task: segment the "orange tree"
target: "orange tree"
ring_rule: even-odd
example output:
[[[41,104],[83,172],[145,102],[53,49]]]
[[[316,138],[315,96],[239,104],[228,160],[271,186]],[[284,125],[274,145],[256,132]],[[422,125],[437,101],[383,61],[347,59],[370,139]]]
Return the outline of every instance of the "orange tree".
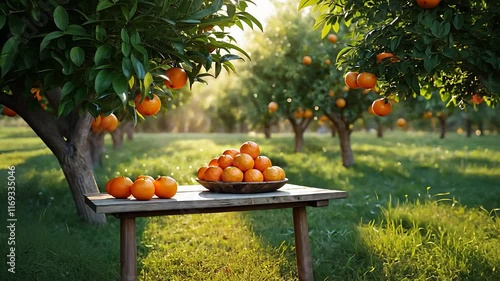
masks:
[[[389,0],[371,1],[346,0],[342,1],[317,0],[300,0],[299,8],[312,6],[316,10],[320,11],[321,15],[317,17],[316,27],[322,27],[324,36],[332,28],[337,31],[341,25],[349,25],[352,31],[350,35],[353,44],[341,51],[338,64],[350,70],[367,71],[377,75],[385,95],[395,94],[399,98],[411,98],[421,95],[427,98],[438,92],[447,105],[464,108],[470,105],[474,95],[478,95],[490,106],[495,105],[500,99],[500,13],[500,2],[493,0],[467,0],[453,1],[449,0],[421,1],[412,0],[402,1]],[[377,63],[377,56],[384,51],[394,56]],[[419,6],[426,2],[431,2],[438,5],[431,5]]]
[[[351,89],[344,90],[344,83],[341,71],[337,70],[334,64],[338,51],[338,46],[345,44],[341,41],[333,43],[327,37],[322,40],[320,31],[313,31],[310,27],[314,20],[308,13],[295,13],[296,6],[288,5],[282,5],[277,14],[268,20],[267,31],[262,35],[256,36],[251,40],[254,44],[252,50],[252,62],[247,64],[249,77],[242,78],[244,82],[243,88],[248,92],[247,97],[254,100],[255,104],[263,111],[267,111],[268,102],[273,101],[278,102],[278,108],[275,114],[287,119],[293,128],[295,136],[295,151],[302,151],[304,144],[304,134],[313,119],[326,114],[337,128],[342,154],[342,163],[347,167],[354,164],[354,160],[350,140],[354,122],[361,117],[376,96],[374,93]],[[336,34],[338,40],[344,36],[342,31]],[[287,28],[282,28],[285,21]]]
[[[202,82],[207,75],[217,76],[222,70],[235,71],[231,61],[241,57],[233,52],[248,55],[236,45],[224,28],[235,25],[261,26],[259,22],[245,10],[249,1],[217,0],[187,0],[173,1],[151,0],[135,0],[45,1],[39,2],[7,0],[0,4],[0,89],[0,103],[18,113],[43,141],[58,159],[72,193],[78,215],[89,222],[104,223],[106,217],[93,213],[84,203],[83,194],[99,191],[94,178],[87,143],[92,117],[114,113],[121,118],[137,119],[134,100],[140,94],[142,99],[156,95],[165,100],[177,87],[173,78],[168,76],[167,69],[182,67],[187,73],[189,83]],[[35,85],[40,87],[40,94],[46,106],[45,111],[30,91]]]

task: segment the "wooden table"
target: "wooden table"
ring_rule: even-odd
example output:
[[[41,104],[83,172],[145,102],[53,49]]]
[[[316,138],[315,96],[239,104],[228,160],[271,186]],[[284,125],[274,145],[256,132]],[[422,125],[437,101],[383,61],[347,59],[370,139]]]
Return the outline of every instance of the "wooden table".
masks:
[[[306,211],[306,206],[320,207],[329,205],[329,199],[339,199],[347,197],[347,193],[343,191],[316,188],[287,184],[277,191],[265,193],[243,194],[230,194],[214,193],[209,191],[200,185],[180,186],[176,195],[171,199],[161,199],[155,198],[148,201],[137,201],[133,199],[115,199],[107,194],[85,194],[85,202],[97,213],[105,213],[112,214],[120,219],[120,247],[121,281],[137,281],[137,275],[136,217],[141,217],[226,212],[286,208],[293,208],[293,217],[298,274],[299,280],[308,281],[313,280],[312,261],[309,244]]]

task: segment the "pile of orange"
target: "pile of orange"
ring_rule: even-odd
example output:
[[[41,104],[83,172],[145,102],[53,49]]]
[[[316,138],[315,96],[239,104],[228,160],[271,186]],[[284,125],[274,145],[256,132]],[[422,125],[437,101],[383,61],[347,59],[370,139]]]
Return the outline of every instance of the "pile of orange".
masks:
[[[219,156],[210,160],[208,164],[200,167],[197,172],[198,179],[208,181],[237,182],[264,182],[285,180],[285,170],[278,166],[274,166],[268,157],[260,154],[260,148],[258,144],[252,141],[246,141],[241,145],[239,149],[227,149]]]
[[[107,183],[105,189],[107,193],[118,199],[126,199],[132,195],[137,200],[150,200],[156,195],[157,197],[166,199],[171,198],[177,193],[178,185],[174,178],[167,176],[160,176],[156,179],[147,175],[138,175],[133,182],[129,177],[121,176],[110,179]]]

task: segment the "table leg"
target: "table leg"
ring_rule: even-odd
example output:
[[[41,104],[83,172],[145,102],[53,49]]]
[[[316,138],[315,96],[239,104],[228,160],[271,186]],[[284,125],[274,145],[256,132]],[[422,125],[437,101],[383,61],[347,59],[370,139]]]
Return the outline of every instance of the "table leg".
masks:
[[[306,207],[293,207],[294,232],[295,236],[296,258],[298,271],[299,281],[313,281],[312,258],[310,251],[307,220]]]
[[[120,251],[121,273],[121,281],[137,281],[137,258],[136,235],[136,222],[135,217],[120,217]]]

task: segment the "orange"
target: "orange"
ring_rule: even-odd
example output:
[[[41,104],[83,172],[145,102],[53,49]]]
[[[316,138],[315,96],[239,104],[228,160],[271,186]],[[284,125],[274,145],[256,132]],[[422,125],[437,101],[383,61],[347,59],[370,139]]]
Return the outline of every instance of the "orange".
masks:
[[[208,166],[218,166],[218,157],[216,158],[212,158],[209,163]]]
[[[331,64],[331,60],[330,59],[326,59],[325,62],[326,65],[330,65]]]
[[[204,180],[204,174],[206,170],[209,166],[205,165],[205,166],[200,167],[197,172],[197,176],[199,178],[197,179]]]
[[[109,186],[109,194],[116,198],[120,199],[124,199],[128,198],[131,194],[131,187],[133,184],[132,180],[129,178],[124,176],[120,176],[113,179]]]
[[[372,109],[375,115],[380,116],[385,116],[389,114],[390,113],[392,109],[392,105],[389,101],[384,98],[381,98],[374,101],[373,101],[372,105]]]
[[[244,177],[244,175],[242,171],[239,168],[231,166],[226,168],[225,168],[223,172],[221,177],[223,182],[242,182]]]
[[[169,88],[174,89],[180,89],[184,87],[184,86],[187,82],[188,78],[187,74],[184,69],[177,67],[172,67],[174,68],[169,68],[166,72],[166,76],[168,77],[170,81],[166,80],[164,80],[165,85]]]
[[[235,149],[226,149],[223,153],[223,155],[229,155],[234,159],[236,156],[237,155],[240,153],[239,150]]]
[[[429,119],[427,118],[432,118],[432,114],[433,115],[431,111],[426,111],[425,113],[424,111],[423,117]]]
[[[405,127],[407,124],[406,120],[403,118],[399,118],[397,121],[397,126],[401,127]]]
[[[105,187],[105,189],[106,193],[110,194],[110,189],[112,182],[115,178],[111,178],[113,179],[109,179],[106,184]]]
[[[471,102],[475,104],[479,104],[483,102],[484,100],[484,98],[483,97],[478,95],[479,94],[474,94],[472,97]]]
[[[138,95],[137,95],[134,101],[137,112],[144,116],[151,116],[156,114],[160,111],[161,107],[161,101],[159,97],[155,94],[153,94],[153,99],[148,98],[150,97],[145,97],[143,101],[141,103],[142,95],[140,94]]]
[[[281,180],[284,180],[286,178],[286,174],[284,170],[284,169],[279,166],[271,166],[274,167],[280,172],[280,176]]]
[[[103,130],[101,128],[100,126],[102,118],[100,114],[97,118],[94,118],[91,123],[91,130],[97,133]]]
[[[329,93],[328,93],[330,97],[334,97],[335,95],[335,94],[334,90],[329,90]]]
[[[427,9],[431,9],[437,7],[440,2],[440,0],[417,0],[417,4],[422,8]]]
[[[343,89],[346,93],[347,92],[350,90],[350,87],[346,85],[343,87]]]
[[[395,62],[397,60],[392,53],[384,52],[382,52],[376,56],[376,59],[377,63],[380,63],[385,60],[383,59],[390,58],[391,63],[392,62]]]
[[[264,170],[263,173],[264,181],[277,181],[282,180],[282,176],[280,170],[275,166],[271,167],[269,167]]]
[[[365,89],[370,89],[376,86],[377,80],[377,78],[375,74],[367,72],[361,72],[357,77],[357,84],[361,87]]]
[[[277,111],[278,107],[278,104],[275,102],[273,101],[268,104],[268,109],[270,113],[272,113],[276,111]]]
[[[365,89],[362,91],[362,95],[363,94],[365,95],[369,93],[371,89]]]
[[[100,128],[105,131],[109,132],[113,132],[117,127],[119,122],[116,116],[112,113],[111,114],[105,117],[102,117],[100,125]]]
[[[146,178],[140,178],[134,182],[130,188],[131,192],[135,199],[140,200],[149,200],[154,196],[155,192],[155,187],[153,181],[150,180]]]
[[[250,169],[246,171],[245,170],[243,182],[263,182],[264,180],[262,172],[256,169]]]
[[[346,105],[346,100],[344,98],[341,98],[337,99],[335,103],[336,103],[336,106],[340,108],[344,108]]]
[[[153,182],[155,190],[155,192],[154,192],[158,198],[162,198],[167,199],[172,198],[177,192],[178,188],[178,184],[174,178],[167,176],[160,176],[154,181]]]
[[[312,62],[312,58],[309,56],[304,56],[302,61],[304,65],[310,65]]]
[[[329,120],[328,117],[329,116],[323,115],[318,119],[322,122],[327,122]]]
[[[352,89],[356,89],[360,88],[360,87],[357,81],[357,78],[359,74],[358,72],[347,72],[344,79],[346,86],[347,86]]]
[[[257,143],[256,143],[252,141],[245,141],[240,147],[240,153],[243,154],[247,154],[249,155],[254,159],[258,157],[260,153],[260,148]]]
[[[258,170],[262,172],[267,168],[272,166],[272,163],[270,159],[266,156],[261,155],[263,156],[258,156],[254,161],[254,166],[253,168]]]
[[[5,106],[3,106],[3,111],[4,115],[11,117],[13,117],[17,115],[17,113],[13,110]]]
[[[294,113],[294,117],[297,119],[303,118],[304,116],[304,110],[303,112],[302,108],[298,108]]]
[[[233,162],[233,166],[237,167],[238,168],[242,171],[244,172],[254,167],[254,159],[248,154],[244,153],[240,153],[234,158]]]
[[[34,98],[38,99],[37,100],[37,101],[41,101],[42,100],[42,96],[40,94],[40,88],[36,87],[35,87],[31,89],[31,93],[34,94]]]
[[[153,182],[155,180],[152,176],[146,175],[138,175],[135,179],[136,182],[137,180],[142,178],[151,180]]]
[[[224,154],[220,156],[219,157],[217,161],[218,165],[218,166],[224,169],[227,167],[231,166],[233,163],[233,157],[229,155],[225,154]]]
[[[330,43],[334,44],[336,43],[338,39],[337,35],[333,34],[329,34],[327,38]]]
[[[308,119],[313,117],[313,111],[310,109],[306,109],[304,112],[304,118],[308,118]]]
[[[221,178],[223,171],[224,170],[220,167],[216,166],[209,166],[204,173],[204,180],[209,181],[221,181],[222,178]]]

